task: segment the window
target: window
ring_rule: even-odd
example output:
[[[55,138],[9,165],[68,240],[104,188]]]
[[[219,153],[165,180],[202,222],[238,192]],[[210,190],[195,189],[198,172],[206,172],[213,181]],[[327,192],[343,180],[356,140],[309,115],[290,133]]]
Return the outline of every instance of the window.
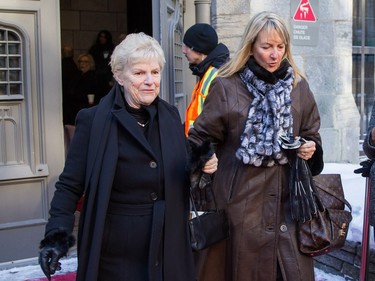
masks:
[[[23,95],[22,86],[22,52],[22,47],[20,37],[15,31],[7,29],[3,27],[0,30],[0,100],[16,99],[20,99]]]
[[[31,132],[32,124],[32,120],[27,102],[30,90],[25,90],[26,81],[25,52],[25,38],[20,31],[15,28],[0,24],[0,181],[15,178],[20,178],[33,176],[35,172],[35,159],[30,152],[35,150],[33,147],[34,143],[34,139]]]
[[[366,134],[371,112],[375,99],[375,86],[374,88],[375,75],[375,0],[353,0],[353,44],[352,57],[353,63],[352,86],[352,91],[361,117],[360,120],[360,138],[364,139]]]

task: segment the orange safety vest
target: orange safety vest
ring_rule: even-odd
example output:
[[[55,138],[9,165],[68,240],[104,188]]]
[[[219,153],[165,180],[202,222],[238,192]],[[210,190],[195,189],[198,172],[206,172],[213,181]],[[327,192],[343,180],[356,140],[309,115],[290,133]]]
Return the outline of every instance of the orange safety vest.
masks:
[[[212,66],[210,66],[205,73],[201,80],[197,82],[192,93],[192,98],[189,105],[186,110],[185,115],[185,133],[188,137],[188,130],[192,127],[195,120],[201,112],[203,107],[204,102],[209,92],[210,85],[213,80],[217,75],[218,69]]]

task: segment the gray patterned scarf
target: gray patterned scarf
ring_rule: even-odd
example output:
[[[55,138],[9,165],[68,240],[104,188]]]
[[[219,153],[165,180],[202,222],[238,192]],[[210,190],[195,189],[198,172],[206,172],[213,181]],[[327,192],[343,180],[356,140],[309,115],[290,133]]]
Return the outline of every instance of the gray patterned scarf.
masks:
[[[278,136],[282,133],[293,134],[293,121],[291,111],[291,101],[290,94],[292,90],[294,77],[292,68],[286,60],[286,70],[281,78],[275,80],[274,83],[268,83],[258,78],[250,68],[246,67],[239,75],[247,87],[249,93],[254,97],[250,107],[243,134],[241,136],[241,144],[236,153],[237,158],[241,160],[245,164],[257,166],[271,166],[275,165],[275,161],[280,164],[286,164],[288,160],[281,150],[278,140]],[[273,75],[269,71],[267,75]],[[262,68],[266,73],[266,70]]]

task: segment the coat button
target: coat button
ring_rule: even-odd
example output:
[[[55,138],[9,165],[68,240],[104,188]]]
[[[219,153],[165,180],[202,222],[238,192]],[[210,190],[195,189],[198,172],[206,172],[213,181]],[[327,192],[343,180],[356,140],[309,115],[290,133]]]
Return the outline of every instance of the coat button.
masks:
[[[286,225],[284,224],[283,223],[280,227],[280,231],[282,232],[286,232],[288,229]]]
[[[149,166],[152,168],[156,168],[157,167],[157,163],[154,161],[150,161]]]
[[[151,199],[154,201],[155,201],[159,198],[158,197],[156,192],[152,192],[150,195]]]

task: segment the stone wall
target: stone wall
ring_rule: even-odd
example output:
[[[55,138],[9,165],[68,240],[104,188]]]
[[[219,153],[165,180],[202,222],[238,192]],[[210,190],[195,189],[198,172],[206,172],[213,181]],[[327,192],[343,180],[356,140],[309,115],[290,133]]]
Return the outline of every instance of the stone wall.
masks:
[[[87,51],[91,45],[95,42],[98,32],[103,29],[109,30],[112,34],[114,43],[117,43],[118,36],[122,33],[127,33],[127,22],[126,18],[127,10],[127,0],[94,0],[60,0],[61,44],[62,47],[68,45],[74,47],[74,54],[76,58],[81,53]]]
[[[327,273],[330,273],[344,277],[348,281],[355,281],[359,280],[360,272],[361,260],[362,252],[362,246],[360,242],[347,241],[342,249],[314,258],[315,262],[315,267],[320,269]],[[367,268],[368,272],[366,281],[375,281],[375,251],[372,249],[370,249],[368,255],[368,264]]]

